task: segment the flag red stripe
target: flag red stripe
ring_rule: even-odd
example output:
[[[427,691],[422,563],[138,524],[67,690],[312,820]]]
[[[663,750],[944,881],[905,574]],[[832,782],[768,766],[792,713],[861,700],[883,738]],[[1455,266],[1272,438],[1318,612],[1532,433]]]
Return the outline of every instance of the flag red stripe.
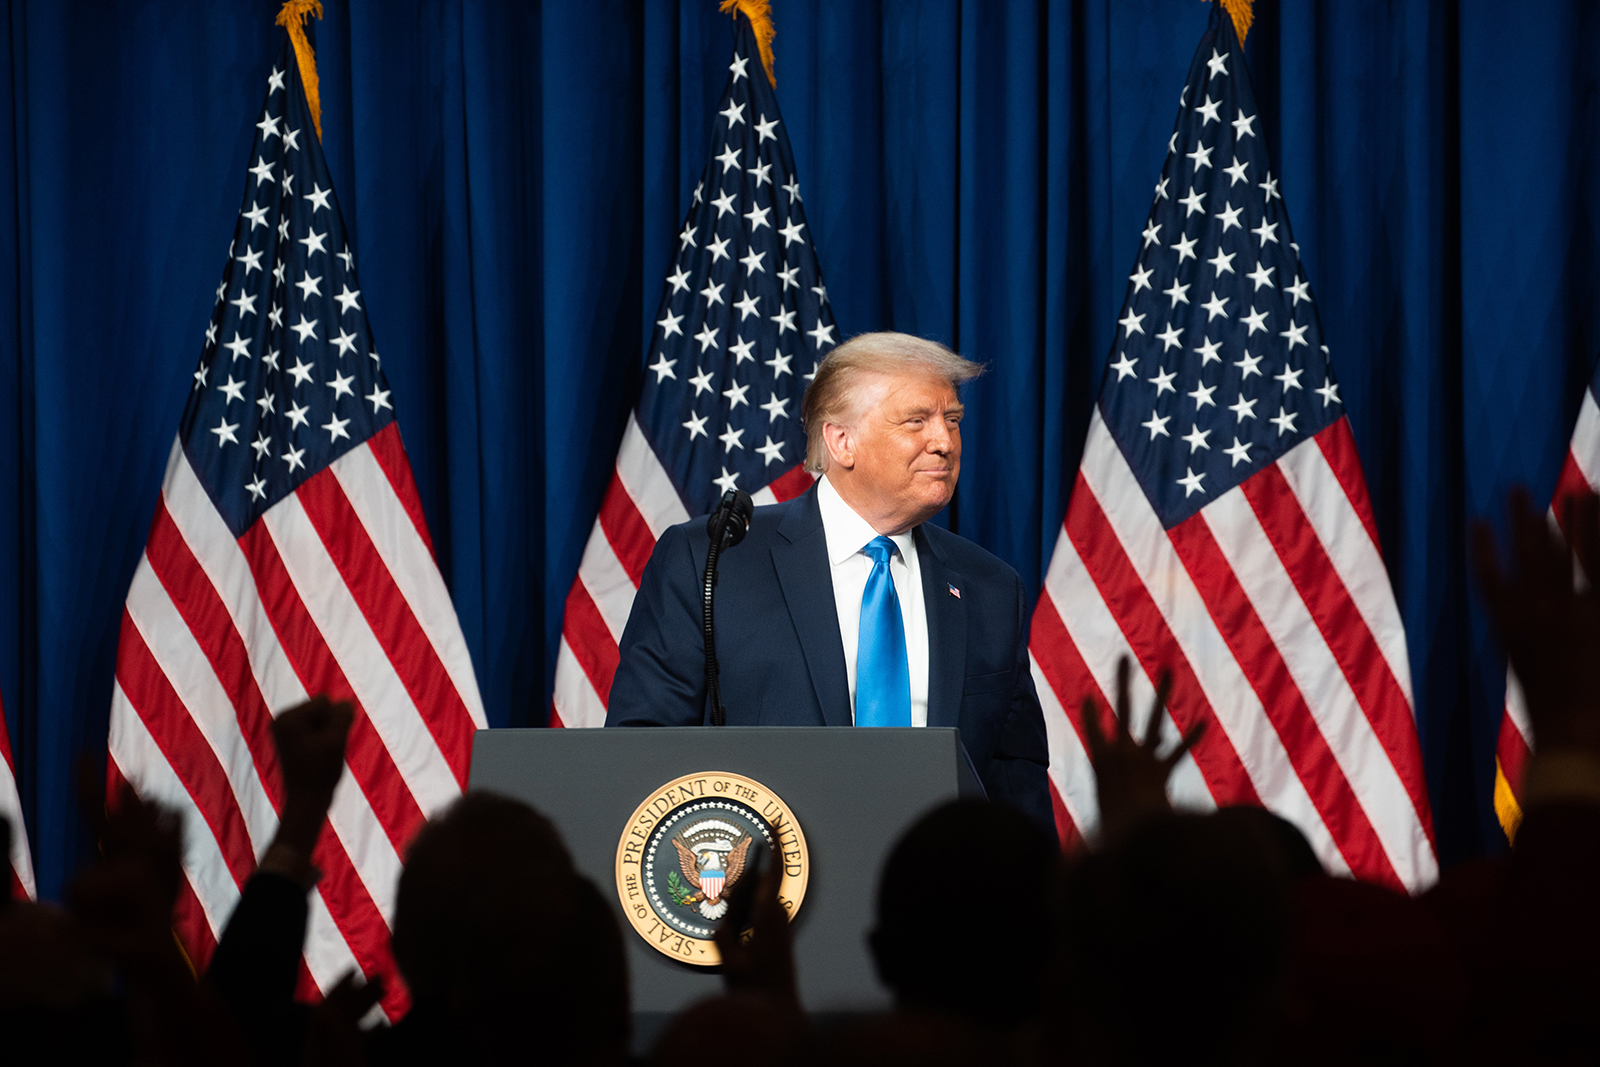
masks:
[[[251,669],[247,652],[231,617],[195,556],[172,521],[163,497],[158,503],[145,553],[153,572],[168,594],[233,703],[240,732],[251,755],[258,776],[275,812],[281,810],[282,796],[275,751],[270,732],[272,716]]]
[[[1550,507],[1551,511],[1563,533],[1566,537],[1565,506],[1567,500],[1585,493],[1591,493],[1595,491],[1580,467],[1576,456],[1569,450],[1565,459],[1554,490]]]
[[[385,994],[384,1008],[396,1019],[408,1003],[404,989],[390,980],[398,975],[387,949],[388,928],[337,836],[325,829],[317,844],[313,860],[324,873],[320,887],[331,917],[366,974],[382,974],[392,991]],[[219,600],[211,608],[222,614],[201,631],[186,614],[185,619],[215,668],[218,661],[208,646],[234,644],[229,656],[236,657],[227,673],[217,672],[235,704],[254,703],[263,734],[269,729],[270,718],[249,667],[243,644]],[[173,524],[163,502],[159,505],[147,554],[161,557],[171,571],[192,568],[185,585],[177,590],[163,582],[182,612],[182,594],[188,594],[194,607],[205,601],[205,590],[214,598],[216,593]],[[177,773],[184,774],[163,742],[155,723],[141,710],[139,699],[124,679],[122,687]],[[257,760],[257,769],[276,809],[281,806],[281,787],[273,755],[269,771]],[[181,704],[160,718],[188,728],[201,746],[207,744]],[[123,656],[145,647],[136,630],[130,638],[125,632],[121,647]],[[214,806],[195,794],[196,805],[210,823],[214,817]],[[222,846],[236,880],[242,885],[241,874],[226,844]],[[242,877],[253,872],[255,858],[251,855]],[[271,753],[270,733],[262,739]],[[238,811],[231,789],[226,796]],[[398,772],[391,767],[388,773],[398,780]],[[162,572],[152,557],[152,568]],[[198,942],[185,941],[192,949]]]
[[[1504,776],[1519,804],[1523,801],[1523,775],[1532,754],[1529,746],[1509,714],[1502,716],[1496,752]]]
[[[608,703],[610,690],[619,661],[618,647],[586,588],[580,580],[574,582],[566,602],[564,630],[569,646],[602,702]]]
[[[15,769],[13,757],[10,745],[8,728],[4,714],[3,703],[0,703],[0,759],[3,759],[7,767],[15,778]]]
[[[1065,530],[1147,676],[1157,680],[1165,670],[1173,673],[1169,710],[1180,732],[1187,733],[1198,720],[1208,723],[1205,734],[1191,751],[1211,794],[1219,805],[1261,803],[1255,788],[1182,651],[1117,538],[1087,482],[1080,473],[1069,507]]]
[[[289,576],[264,525],[257,522],[238,540],[250,567],[263,605],[288,661],[308,694],[325,694],[333,699],[350,701],[356,712],[347,743],[346,760],[354,777],[398,854],[404,855],[404,848],[425,818],[358,698],[317,630]]]
[[[268,726],[270,718],[251,674],[243,644],[208,580],[174,526],[163,502],[159,507],[147,551],[159,578],[161,571],[154,558],[160,556],[170,572],[191,568],[185,588],[162,583],[182,612],[184,608],[183,594],[189,594],[191,610],[221,612],[221,618],[199,618],[206,628],[198,629],[195,618],[184,617],[215,669],[219,658],[212,654],[217,645],[234,644],[232,670],[218,673],[237,708],[253,704],[268,753],[272,752]],[[399,996],[385,995],[384,1006],[393,1018],[399,1018],[407,1003],[404,990],[391,982],[397,973],[387,950],[388,928],[338,838],[327,830],[319,838],[313,861],[324,872],[321,888],[329,912],[366,974],[381,974]],[[281,788],[274,757],[267,768],[255,764],[275,809],[281,808]],[[206,743],[189,715],[180,708],[160,718],[195,731],[195,739],[203,747]],[[167,752],[154,722],[140,709],[140,699],[124,680],[123,689],[161,747]],[[145,648],[137,631],[123,637],[121,648],[133,666],[138,665],[130,654]],[[203,815],[212,823],[216,808],[191,790]],[[242,882],[236,859],[223,845],[236,881]],[[253,853],[242,877],[248,877],[255,867]],[[168,752],[168,760],[182,777],[183,773]],[[229,788],[227,795],[237,813],[236,799]],[[206,593],[216,602],[205,606]],[[241,709],[241,730],[246,727]]]
[[[1088,669],[1079,650],[1066,628],[1053,599],[1047,592],[1040,596],[1033,617],[1030,633],[1030,647],[1048,651],[1047,655],[1037,655],[1035,659],[1086,752],[1089,746],[1082,717],[1082,701],[1087,698],[1093,698],[1101,709],[1109,709],[1111,704]]]
[[[314,1004],[322,1000],[322,993],[310,971],[304,954],[302,954],[297,971],[296,987],[294,997],[297,1002]]]
[[[563,722],[558,710],[553,701],[550,704],[547,722],[548,726],[554,728],[565,728],[566,724]]]
[[[360,877],[344,847],[330,826],[325,825],[313,853],[313,862],[323,872],[318,888],[332,921],[346,941],[351,952],[366,975],[381,974],[387,986],[382,1003],[391,1020],[397,1020],[409,1004],[409,996],[400,980],[389,947],[389,928],[365,884]]]
[[[815,480],[810,473],[806,471],[802,465],[797,465],[774,480],[767,486],[779,502],[787,501],[804,493],[814,484]]]
[[[143,721],[151,737],[205,819],[237,885],[242,886],[254,870],[255,854],[238,801],[217,756],[183,705],[125,608],[122,619],[116,677],[133,708]]]
[[[1093,698],[1103,710],[1111,706],[1088,669],[1079,650],[1069,634],[1049,593],[1045,591],[1041,595],[1036,606],[1030,630],[1030,648],[1049,651],[1035,656],[1035,660],[1084,749],[1088,752],[1088,742],[1084,732],[1081,705],[1084,698]],[[1068,809],[1055,782],[1052,778],[1049,782],[1051,802],[1061,849],[1065,853],[1077,853],[1087,846],[1082,831]]]
[[[1347,866],[1356,876],[1404,890],[1404,886],[1285,663],[1203,517],[1197,514],[1169,531],[1169,537],[1211,615],[1284,746],[1293,767]]]
[[[389,929],[365,885],[358,876],[337,838],[325,826],[313,854],[314,861],[323,874],[317,886],[335,924],[365,976],[382,975],[386,991],[381,1003],[392,1022],[398,1020],[409,1007],[409,995],[400,976],[389,946]]]
[[[238,710],[241,730],[251,748],[258,774],[275,810],[282,808],[281,785],[270,735],[271,716],[259,691],[243,643],[214,588],[173,523],[163,500],[158,507],[147,552],[154,570],[185,619]],[[379,946],[387,941],[388,929],[338,838],[329,829],[320,836],[315,861],[324,872],[323,897],[334,922],[355,950],[351,935],[376,939]],[[366,973],[386,973],[381,957],[362,959]]]
[[[367,446],[387,478],[394,492],[430,554],[435,555],[425,516],[412,472],[400,436],[397,422],[392,422],[367,440]]]
[[[598,515],[598,521],[617,558],[637,588],[655,543],[654,535],[620,479],[613,474]]]
[[[1408,702],[1375,640],[1278,466],[1268,465],[1240,486],[1323,638],[1340,667],[1390,761],[1404,785],[1431,844],[1434,835],[1419,746]]]
[[[466,788],[475,724],[444,666],[331,469],[325,469],[302,484],[295,492],[327,549],[346,586],[383,649],[461,787]]]
[[[7,780],[0,784],[0,788],[11,794],[3,799],[10,802],[0,806],[0,813],[10,806],[12,842],[12,853],[4,858],[10,874],[9,892],[11,899],[26,900],[33,896],[16,865],[15,858],[18,852],[27,857],[28,845],[19,792],[16,783],[15,769],[2,702],[0,702],[0,757],[6,769]]]
[[[1381,550],[1381,545],[1358,453],[1347,417],[1342,417],[1314,437],[1342,489],[1375,545]]]
[[[203,974],[216,948],[217,942],[186,871],[180,881],[178,898],[173,909],[172,928],[177,934],[197,974]]]

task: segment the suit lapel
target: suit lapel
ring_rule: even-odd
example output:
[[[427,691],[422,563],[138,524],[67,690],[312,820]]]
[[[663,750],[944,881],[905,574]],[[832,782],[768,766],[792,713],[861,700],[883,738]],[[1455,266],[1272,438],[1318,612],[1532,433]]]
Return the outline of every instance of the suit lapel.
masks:
[[[847,678],[824,531],[815,486],[789,508],[770,553],[801,647],[826,726],[849,726],[852,722]]]
[[[958,725],[964,679],[967,638],[967,616],[964,601],[951,591],[952,587],[959,589],[962,579],[960,575],[948,569],[943,554],[926,534],[923,525],[915,530],[929,638],[929,691],[927,725],[931,727],[953,727]]]

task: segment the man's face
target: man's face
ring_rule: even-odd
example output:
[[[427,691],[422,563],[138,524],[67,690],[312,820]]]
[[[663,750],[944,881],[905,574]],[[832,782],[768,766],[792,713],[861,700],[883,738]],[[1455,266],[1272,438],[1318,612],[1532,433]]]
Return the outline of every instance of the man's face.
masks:
[[[959,476],[961,448],[960,424],[964,410],[950,381],[935,374],[909,372],[871,375],[863,384],[866,406],[847,436],[850,448],[839,481],[850,483],[846,499],[882,533],[901,533],[933,516],[950,502]]]

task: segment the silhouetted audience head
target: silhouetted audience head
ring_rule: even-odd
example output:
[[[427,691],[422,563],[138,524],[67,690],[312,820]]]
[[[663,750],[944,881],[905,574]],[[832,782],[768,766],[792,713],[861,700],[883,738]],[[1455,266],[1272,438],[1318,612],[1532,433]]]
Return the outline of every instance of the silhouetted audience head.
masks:
[[[1312,1064],[1409,1064],[1441,1062],[1452,1017],[1462,992],[1442,929],[1421,903],[1397,890],[1329,876],[1303,878],[1292,889],[1294,921],[1290,1015],[1291,1038],[1298,1062]]]
[[[607,903],[592,882],[578,874],[552,823],[523,803],[493,794],[469,793],[419,833],[408,852],[397,895],[393,943],[396,959],[412,993],[416,1011],[460,1043],[462,1058],[491,1062],[525,1061],[535,1049],[542,1063],[595,1062],[624,1053],[630,1028],[627,974],[619,928]]]
[[[938,807],[920,819],[895,846],[883,868],[878,889],[877,920],[869,939],[880,979],[892,990],[899,1008],[960,1016],[989,1026],[1011,1026],[1036,1014],[1042,1004],[1044,977],[1049,962],[1050,894],[1059,859],[1058,847],[1017,811],[982,801],[958,800]]]
[[[1174,814],[1138,824],[1103,851],[1086,856],[1069,871],[1058,912],[1061,924],[1058,1041],[1073,1050],[1073,1063],[1257,1062],[1270,1060],[1281,1035],[1284,985],[1292,936],[1288,868],[1275,851],[1279,847],[1259,821]]]
[[[739,1067],[779,1067],[784,1064],[797,1034],[799,1020],[764,996],[748,993],[735,993],[702,1000],[675,1015],[654,1042],[649,1061],[659,1067],[687,1067],[704,1057],[708,1035],[714,1035],[717,1048],[736,1051]]]
[[[820,1026],[797,1042],[786,1061],[786,1067],[974,1067],[1004,1067],[1016,1061],[1012,1044],[1006,1035],[972,1026],[961,1020],[925,1014],[900,1013],[857,1018]]]
[[[1261,807],[1247,805],[1221,808],[1209,817],[1227,833],[1234,833],[1255,841],[1263,857],[1277,865],[1283,877],[1292,882],[1323,876],[1326,872],[1309,842],[1299,828],[1286,819]]]
[[[18,1063],[123,1061],[131,1051],[122,1002],[115,995],[115,976],[111,963],[92,951],[67,913],[56,907],[13,899],[0,913],[0,1025],[7,1061]]]

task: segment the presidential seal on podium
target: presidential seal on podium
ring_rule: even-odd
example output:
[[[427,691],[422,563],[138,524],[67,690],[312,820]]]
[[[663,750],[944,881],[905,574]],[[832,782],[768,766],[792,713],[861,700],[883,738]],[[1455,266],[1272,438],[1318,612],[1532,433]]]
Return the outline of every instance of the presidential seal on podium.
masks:
[[[673,959],[697,966],[716,966],[721,959],[712,937],[729,912],[729,898],[740,881],[770,862],[782,867],[779,899],[792,922],[803,900],[810,870],[804,834],[787,805],[765,785],[740,774],[715,771],[685,775],[661,786],[642,802],[624,827],[616,854],[615,875],[620,903],[634,929],[654,948]]]

